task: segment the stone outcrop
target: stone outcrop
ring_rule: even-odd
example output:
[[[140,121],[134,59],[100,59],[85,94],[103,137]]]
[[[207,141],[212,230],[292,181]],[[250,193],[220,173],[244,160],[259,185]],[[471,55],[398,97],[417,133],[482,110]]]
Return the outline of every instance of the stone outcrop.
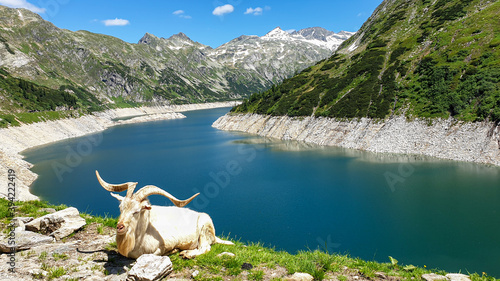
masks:
[[[25,225],[26,230],[40,233],[49,235],[53,237],[57,240],[61,240],[62,238],[66,237],[82,227],[87,223],[80,215],[77,209],[72,207],[66,209],[50,214],[38,218],[31,221]]]
[[[303,273],[297,272],[291,276],[285,279],[288,281],[310,281],[314,280],[313,276],[307,273]]]
[[[427,281],[437,281],[441,280],[446,281],[469,281],[471,280],[469,276],[464,274],[455,273],[451,273],[447,274],[444,276],[439,274],[433,273],[429,273],[427,274],[423,274],[421,278]]]
[[[52,237],[41,234],[29,231],[22,230],[20,229],[16,229],[15,234],[15,245],[9,245],[8,240],[3,237],[0,238],[0,252],[5,253],[10,253],[14,248],[16,252],[17,251],[27,250],[37,246],[45,244],[54,242],[56,240]]]
[[[131,269],[128,273],[128,277],[127,280],[148,281],[159,280],[164,277],[171,273],[173,269],[171,259],[167,256],[159,256],[151,254],[144,254],[138,258],[135,265]]]
[[[276,117],[253,114],[227,114],[214,122],[213,127],[223,130],[245,132],[283,140],[294,140],[321,145],[342,147],[380,153],[395,153],[424,155],[446,159],[500,165],[500,152],[499,129],[496,124],[489,122],[474,123],[457,121],[452,119],[437,119],[431,120],[419,119],[409,120],[403,116],[396,116],[381,121],[365,118],[353,120],[341,120],[329,118],[297,117],[280,116]]]

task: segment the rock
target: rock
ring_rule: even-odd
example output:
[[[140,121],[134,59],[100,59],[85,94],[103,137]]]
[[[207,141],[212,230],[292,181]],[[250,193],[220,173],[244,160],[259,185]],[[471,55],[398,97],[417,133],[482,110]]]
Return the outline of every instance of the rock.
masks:
[[[249,263],[243,263],[241,267],[241,269],[245,270],[249,270],[253,268],[253,265]]]
[[[52,214],[56,212],[56,210],[52,208],[43,208],[38,211],[40,212],[49,212],[47,213]]]
[[[109,275],[111,276],[107,276],[104,280],[109,281],[122,281],[126,280],[125,277],[126,276],[114,275]]]
[[[423,274],[422,277],[424,280],[429,281],[446,280],[447,280],[447,277],[433,273],[429,274]]]
[[[151,254],[146,254],[141,256],[137,259],[136,263],[128,273],[127,279],[145,281],[159,280],[167,275],[172,272],[173,269],[171,259],[167,256],[159,256]]]
[[[295,272],[292,276],[287,278],[286,280],[291,281],[312,281],[314,278],[310,274],[306,273]]]
[[[48,272],[44,270],[40,269],[32,269],[27,272],[32,275],[35,278],[39,277],[43,277],[47,276]]]
[[[451,281],[471,281],[470,277],[468,275],[455,273],[451,273],[446,275],[446,277]]]
[[[24,231],[25,229],[25,223],[21,220],[17,218],[14,218],[13,220],[12,218],[11,225],[12,223],[15,228],[16,233],[17,232],[20,231]]]
[[[115,275],[112,275],[108,276],[104,279],[107,281],[122,281],[126,279],[124,277],[126,276]]]
[[[79,214],[78,209],[71,207],[66,209],[50,214],[45,215],[30,222],[26,224],[26,229],[32,231],[50,235],[59,240],[69,235],[82,227],[86,224],[85,220]]]
[[[86,281],[102,281],[103,279],[102,277],[96,276],[91,276],[84,279]]]
[[[25,224],[30,222],[35,218],[31,217],[17,217],[13,219],[13,221],[16,220],[22,221]]]
[[[54,238],[37,233],[29,231],[15,231],[15,240],[10,240],[16,243],[14,247],[16,251],[26,250],[39,245],[54,242]],[[0,251],[4,253],[10,253],[12,245],[9,245],[7,239],[0,239]]]
[[[218,254],[217,257],[221,257],[226,256],[231,257],[235,257],[235,254],[233,253],[228,252],[225,252]]]
[[[375,274],[378,278],[383,279],[387,279],[387,276],[382,272],[375,272]]]
[[[200,273],[199,270],[195,270],[191,275],[193,279],[197,277]]]

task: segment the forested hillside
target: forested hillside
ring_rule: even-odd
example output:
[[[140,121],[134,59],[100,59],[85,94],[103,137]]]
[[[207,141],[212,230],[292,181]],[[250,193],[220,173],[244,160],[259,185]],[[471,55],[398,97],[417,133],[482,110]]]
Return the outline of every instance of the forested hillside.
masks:
[[[361,117],[384,118],[393,114],[405,114],[410,117],[454,117],[460,120],[473,121],[486,120],[500,120],[500,25],[499,21],[500,1],[468,0],[436,0],[386,0],[380,5],[357,33],[343,44],[333,56],[268,90],[253,95],[241,105],[233,109],[233,112],[249,112],[261,114],[297,116],[323,116],[341,118],[357,118]]]

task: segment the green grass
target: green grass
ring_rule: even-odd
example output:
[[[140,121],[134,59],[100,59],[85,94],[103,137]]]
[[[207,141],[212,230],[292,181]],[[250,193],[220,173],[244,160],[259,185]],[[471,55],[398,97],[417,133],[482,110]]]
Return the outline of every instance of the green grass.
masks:
[[[66,269],[65,271],[64,267],[52,267],[47,270],[48,272],[47,276],[48,280],[51,280],[62,276],[66,274]]]
[[[374,278],[376,272],[383,272],[388,275],[401,277],[403,279],[410,279],[414,278],[420,280],[422,274],[431,272],[430,270],[419,268],[412,270],[405,271],[399,266],[394,266],[390,263],[380,263],[372,261],[366,261],[346,255],[329,254],[321,251],[301,251],[294,255],[283,251],[278,251],[265,247],[258,243],[253,243],[246,245],[237,241],[235,246],[227,245],[213,245],[211,251],[192,260],[186,260],[176,255],[170,257],[173,263],[176,264],[175,271],[181,271],[186,268],[198,268],[202,274],[199,280],[204,280],[203,278],[213,277],[221,272],[225,272],[229,276],[238,276],[242,271],[241,266],[245,263],[251,263],[254,267],[249,273],[249,279],[254,280],[262,280],[263,276],[263,272],[259,267],[275,268],[278,266],[286,268],[288,274],[292,274],[296,272],[303,272],[311,274],[317,281],[326,278],[327,274],[333,274],[342,272],[345,267],[359,271],[364,277]],[[235,257],[224,256],[218,257],[217,255],[225,251],[234,253]]]
[[[39,261],[43,261],[46,260],[48,253],[45,251],[44,251],[41,253],[40,254],[38,258]]]
[[[53,253],[52,256],[53,257],[55,261],[64,260],[65,260],[69,259],[68,255],[65,254]]]
[[[81,212],[81,217],[85,219],[88,226],[88,224],[96,223],[100,225],[99,227],[98,225],[98,232],[100,226],[102,232],[104,226],[110,227],[115,229],[118,221],[118,218],[108,217],[107,215],[103,216],[96,216],[88,214],[82,213]]]

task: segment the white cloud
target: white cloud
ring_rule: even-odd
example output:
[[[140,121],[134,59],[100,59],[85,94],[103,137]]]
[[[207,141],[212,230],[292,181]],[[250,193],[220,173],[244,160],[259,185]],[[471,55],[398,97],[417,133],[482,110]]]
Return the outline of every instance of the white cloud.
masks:
[[[38,7],[30,3],[25,0],[0,0],[0,5],[4,5],[11,8],[24,8],[36,13],[45,13],[46,10],[47,9]]]
[[[110,19],[101,21],[106,25],[104,26],[124,26],[130,24],[130,22],[129,21],[125,19],[120,19],[116,18],[114,19]]]
[[[192,17],[188,15],[185,15],[185,11],[183,10],[179,10],[175,11],[171,14],[179,16],[181,18],[187,19],[191,19]]]
[[[232,13],[234,11],[234,7],[232,5],[228,4],[225,5],[216,7],[213,11],[212,14],[217,16],[221,16],[228,13]]]
[[[243,14],[251,14],[256,16],[258,15],[262,15],[263,11],[264,10],[260,7],[256,7],[255,9],[250,7],[251,8],[247,8],[246,12]]]

